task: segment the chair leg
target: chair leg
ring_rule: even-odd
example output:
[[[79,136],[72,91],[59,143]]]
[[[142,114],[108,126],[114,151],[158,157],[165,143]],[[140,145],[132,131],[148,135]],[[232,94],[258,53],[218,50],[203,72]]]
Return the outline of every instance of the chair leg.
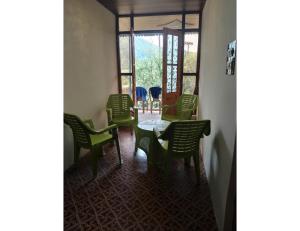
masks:
[[[143,114],[144,114],[145,102],[146,101],[142,101]]]
[[[195,164],[195,169],[197,184],[201,183],[200,182],[200,168],[199,163],[200,165],[199,160],[199,153],[195,153],[193,156],[194,166]]]
[[[96,148],[92,148],[92,166],[93,176],[95,177],[97,176],[98,168],[98,161],[99,155],[96,151]],[[102,151],[102,147],[100,147],[101,149]]]
[[[161,114],[161,102],[159,100],[159,114]]]
[[[139,135],[139,131],[135,126],[135,143],[134,156],[136,156],[138,149],[139,143],[140,133]]]
[[[77,164],[79,160],[80,152],[80,148],[74,140],[74,163]]]
[[[151,101],[150,106],[150,110],[152,115],[152,113],[153,101]]]
[[[137,135],[135,136],[136,138],[135,143],[134,156],[136,156],[138,150],[139,140]]]
[[[98,157],[103,157],[104,153],[103,152],[103,146],[100,146],[99,148],[99,152]]]
[[[134,156],[136,156],[138,148],[137,145],[135,145]]]
[[[184,158],[184,162],[185,166],[190,166],[190,157],[186,157],[188,158]]]
[[[119,142],[118,137],[116,134],[115,141],[117,150],[119,161],[119,165],[122,165],[122,161],[121,156]]]
[[[165,161],[164,166],[164,175],[165,179],[167,179],[169,175],[170,171],[171,163],[171,159],[167,157],[164,161]]]
[[[133,126],[130,126],[131,137],[133,134]]]

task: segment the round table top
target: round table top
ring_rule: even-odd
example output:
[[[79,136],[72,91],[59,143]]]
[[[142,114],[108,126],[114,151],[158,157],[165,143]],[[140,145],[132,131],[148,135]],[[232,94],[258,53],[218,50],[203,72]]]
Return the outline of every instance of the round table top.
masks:
[[[164,131],[170,123],[169,121],[158,119],[154,119],[156,120],[145,120],[138,123],[138,128],[143,129],[141,130],[151,131],[155,128],[159,131]]]

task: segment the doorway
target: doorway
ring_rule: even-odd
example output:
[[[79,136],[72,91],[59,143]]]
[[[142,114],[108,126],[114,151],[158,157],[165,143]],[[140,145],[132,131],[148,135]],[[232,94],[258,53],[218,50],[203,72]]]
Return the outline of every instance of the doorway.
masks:
[[[163,40],[163,33],[141,33],[134,35],[135,74],[135,86],[140,88],[144,88],[146,90],[148,103],[150,98],[150,93],[149,89],[152,87],[162,87],[162,76],[163,72],[162,68]],[[153,107],[153,111],[158,110],[159,104],[154,102]],[[137,101],[137,105],[140,109],[142,106],[142,102]]]

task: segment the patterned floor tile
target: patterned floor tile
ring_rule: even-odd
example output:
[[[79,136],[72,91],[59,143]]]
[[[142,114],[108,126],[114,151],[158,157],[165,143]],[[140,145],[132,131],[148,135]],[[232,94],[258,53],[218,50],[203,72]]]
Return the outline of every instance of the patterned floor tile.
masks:
[[[119,230],[149,230],[153,231],[158,230],[192,230],[215,231],[217,227],[209,192],[209,189],[202,162],[201,165],[201,182],[200,186],[196,186],[195,182],[194,167],[184,167],[183,162],[174,162],[170,176],[166,181],[162,176],[161,171],[152,167],[148,169],[146,155],[140,152],[135,156],[133,154],[135,138],[130,133],[128,129],[119,129],[119,135],[123,164],[121,168],[118,167],[118,160],[116,151],[114,146],[110,144],[104,147],[104,156],[99,159],[99,169],[97,178],[93,179],[92,174],[89,155],[81,159],[78,165],[71,168],[65,172],[64,181],[64,230],[79,230],[83,231],[96,230],[110,231]]]

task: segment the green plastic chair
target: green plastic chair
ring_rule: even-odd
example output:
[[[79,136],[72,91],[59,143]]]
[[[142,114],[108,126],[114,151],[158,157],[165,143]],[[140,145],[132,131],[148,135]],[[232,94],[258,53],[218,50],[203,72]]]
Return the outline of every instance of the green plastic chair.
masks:
[[[106,128],[96,131],[94,127],[92,120],[88,120],[84,122],[78,117],[75,115],[64,113],[64,122],[71,127],[73,132],[74,142],[74,161],[76,165],[79,160],[80,148],[90,149],[93,157],[92,160],[93,175],[96,176],[97,174],[97,170],[98,166],[97,165],[99,156],[102,155],[102,146],[108,142],[115,141],[120,165],[123,163],[121,157],[118,137],[117,130],[117,125],[111,125]]]
[[[170,121],[183,120],[191,120],[193,112],[196,110],[198,102],[198,98],[196,95],[182,94],[178,99],[175,105],[166,105],[162,106],[162,115],[161,119],[164,120]],[[168,114],[168,110],[172,109],[170,108],[176,108],[176,113],[175,115],[171,114]]]
[[[138,122],[138,108],[133,106],[135,105],[134,104],[131,98],[128,94],[113,94],[109,96],[109,98],[106,107],[108,122],[109,125],[113,124],[117,124],[118,126],[122,126],[131,127],[131,136],[133,133],[133,129]],[[134,116],[131,115],[131,108],[135,109],[134,110]]]
[[[199,148],[200,138],[204,138],[204,135],[208,136],[210,133],[210,120],[187,120],[183,121],[176,121],[171,123],[161,135],[157,130],[154,129],[155,137],[155,146],[156,151],[161,158],[160,162],[166,176],[168,175],[170,168],[170,164],[172,159],[177,159],[184,158],[186,164],[189,163],[190,158],[193,157],[195,168],[197,183],[201,182],[200,181],[200,173],[199,158],[200,152]]]

